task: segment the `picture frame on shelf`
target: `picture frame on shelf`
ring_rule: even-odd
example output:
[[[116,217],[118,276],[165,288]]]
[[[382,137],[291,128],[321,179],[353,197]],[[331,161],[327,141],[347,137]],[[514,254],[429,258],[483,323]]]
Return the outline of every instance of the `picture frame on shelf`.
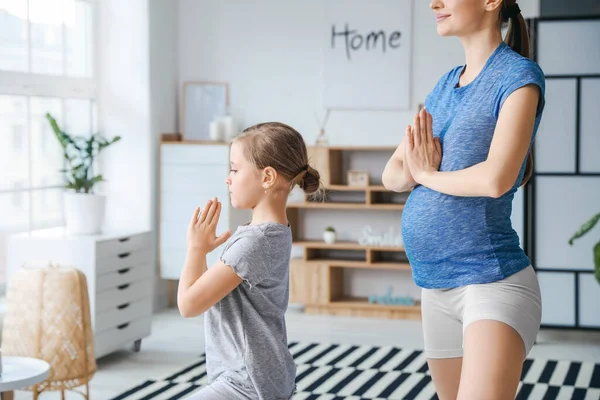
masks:
[[[347,182],[349,186],[364,187],[368,187],[370,182],[369,175],[369,171],[349,170],[347,173]]]
[[[194,81],[184,81],[182,91],[182,119],[181,123],[182,129],[182,137],[184,140],[197,141],[215,141],[215,137],[211,137],[211,123],[227,116],[229,105],[229,86],[227,82]]]

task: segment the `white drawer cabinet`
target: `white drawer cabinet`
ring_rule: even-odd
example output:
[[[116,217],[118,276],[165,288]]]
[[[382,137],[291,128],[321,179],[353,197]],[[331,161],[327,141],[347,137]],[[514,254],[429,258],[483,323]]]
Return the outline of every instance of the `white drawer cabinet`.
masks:
[[[139,351],[142,339],[150,335],[153,306],[153,297],[155,273],[151,232],[120,232],[111,234],[71,236],[65,234],[63,228],[56,228],[9,236],[8,242],[8,260],[7,271],[9,282],[13,274],[24,265],[30,267],[45,266],[51,263],[79,269],[85,274],[87,280],[96,357],[98,358],[134,343],[134,350]]]
[[[210,198],[217,197],[223,204],[217,232],[219,234],[227,230],[235,230],[237,226],[249,221],[250,211],[237,211],[230,204],[228,188],[225,181],[230,169],[229,158],[229,145],[218,143],[162,142],[160,148],[160,171],[159,262],[162,279],[179,280],[186,256],[186,234],[190,219],[195,207],[202,207]],[[207,265],[212,265],[217,262],[222,248],[218,248],[207,256]]]

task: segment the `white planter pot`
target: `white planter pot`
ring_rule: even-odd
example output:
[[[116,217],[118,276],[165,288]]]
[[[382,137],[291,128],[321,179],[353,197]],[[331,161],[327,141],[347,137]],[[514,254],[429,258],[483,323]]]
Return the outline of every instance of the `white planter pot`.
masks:
[[[66,226],[66,233],[71,234],[83,235],[90,234],[96,234],[100,233],[105,213],[105,203],[106,199],[104,195],[67,192],[63,196],[64,213]]]
[[[333,244],[336,240],[336,233],[334,232],[328,231],[324,231],[323,233],[323,237],[324,241],[328,244]]]

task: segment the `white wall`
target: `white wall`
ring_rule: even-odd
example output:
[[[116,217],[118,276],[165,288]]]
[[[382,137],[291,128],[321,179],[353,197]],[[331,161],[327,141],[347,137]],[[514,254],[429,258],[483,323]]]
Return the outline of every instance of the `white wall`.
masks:
[[[178,104],[177,93],[179,68],[178,67],[178,18],[179,2],[171,0],[149,0],[149,14],[150,66],[150,92],[152,127],[152,131],[158,144],[159,133],[170,133],[177,132],[177,116]]]
[[[105,230],[127,228],[152,229],[157,239],[157,151],[159,132],[176,132],[177,49],[177,2],[166,0],[105,0],[98,3],[98,87],[99,129],[108,138],[119,134],[123,140],[106,150],[101,159],[101,169],[107,181],[102,188],[108,197]],[[157,280],[155,308],[162,308],[166,303],[167,288],[164,282]]]
[[[98,3],[99,32],[98,43],[98,95],[99,129],[105,137],[121,136],[122,140],[102,153],[101,164],[102,173],[107,181],[102,187],[107,196],[107,213],[105,223],[105,230],[134,227],[141,229],[150,229],[153,212],[152,207],[152,192],[154,176],[152,166],[153,149],[150,112],[148,0],[131,0],[126,2],[115,0],[106,0]]]
[[[214,1],[204,0],[180,0],[179,19],[179,58],[180,84],[186,80],[209,80],[229,82],[233,114],[244,127],[263,120],[282,120],[299,129],[311,144],[319,130],[314,115],[322,103],[322,52],[324,16],[324,2],[320,0],[263,0],[250,2],[242,0]],[[440,76],[450,68],[463,63],[464,59],[460,42],[455,38],[442,38],[437,35],[434,17],[427,0],[414,0],[412,109],[408,111],[380,112],[336,111],[332,113],[327,128],[331,144],[397,144],[407,124],[411,123],[414,112]],[[525,16],[536,15],[538,0],[527,0],[522,8]],[[369,2],[365,2],[365,12],[369,12]]]
[[[526,18],[532,18],[540,16],[540,0],[523,0],[518,2],[519,5],[522,11],[523,16]]]
[[[158,243],[158,196],[159,190],[157,178],[159,170],[158,161],[158,143],[160,134],[178,132],[177,121],[178,104],[177,99],[178,75],[178,54],[177,50],[178,24],[178,2],[170,0],[149,0],[149,29],[150,51],[150,100],[151,122],[152,160],[153,185],[152,190],[152,222],[156,243]],[[169,288],[167,281],[157,279],[155,309],[162,309],[168,305]]]

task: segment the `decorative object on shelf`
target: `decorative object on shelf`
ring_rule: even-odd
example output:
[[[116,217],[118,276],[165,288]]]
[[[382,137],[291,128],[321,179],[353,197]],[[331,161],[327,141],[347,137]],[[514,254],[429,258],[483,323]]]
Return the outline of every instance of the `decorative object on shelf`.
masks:
[[[336,239],[336,232],[334,228],[330,226],[324,229],[323,236],[324,241],[328,244],[332,244],[335,243]]]
[[[320,146],[326,146],[329,144],[327,136],[325,135],[325,131],[322,129],[320,129],[319,134],[316,140],[316,144]]]
[[[2,349],[5,356],[31,357],[47,361],[51,366],[48,378],[43,382],[24,389],[33,392],[33,398],[37,400],[40,393],[48,391],[60,391],[64,399],[64,391],[70,390],[81,394],[85,399],[89,399],[89,383],[96,371],[96,364],[87,281],[83,272],[77,269],[52,265],[45,267],[20,268],[12,277],[9,283],[7,294],[7,307],[2,334]],[[85,385],[85,393],[73,389]]]
[[[57,122],[48,112],[46,116],[56,137],[63,148],[65,163],[65,172],[67,183],[65,187],[73,191],[63,193],[64,214],[67,233],[74,234],[95,234],[100,233],[105,211],[106,197],[102,195],[94,193],[94,185],[105,180],[101,174],[94,176],[93,171],[94,161],[101,151],[121,139],[118,135],[108,140],[96,133],[88,137],[72,136],[61,130]]]
[[[382,234],[378,234],[374,232],[373,228],[369,225],[363,227],[361,234],[358,241],[359,244],[365,246],[397,247],[402,248],[403,244],[401,233],[396,234],[396,233],[393,227],[390,227],[386,233]]]
[[[178,142],[182,141],[182,137],[181,133],[164,133],[160,134],[160,141],[163,142]]]
[[[326,146],[330,143],[325,133],[325,128],[330,114],[330,110],[331,109],[327,108],[324,116],[322,121],[321,122],[317,116],[317,122],[319,123],[320,127],[319,134],[316,140],[316,144],[320,146]]]
[[[215,141],[222,141],[224,140],[224,136],[223,127],[221,120],[217,119],[211,122],[209,126],[209,136],[210,140]]]
[[[369,171],[348,170],[347,173],[347,181],[349,186],[365,187],[369,186],[370,179],[369,178]]]
[[[231,115],[227,115],[221,119],[222,131],[223,136],[223,140],[230,141],[235,138],[239,134],[237,125],[235,121]]]
[[[576,231],[569,240],[569,244],[572,245],[574,240],[583,236],[593,228],[600,219],[600,213],[598,213],[582,225],[577,232]],[[600,240],[593,246],[593,259],[594,261],[595,277],[599,284],[600,282]]]
[[[229,115],[215,119],[210,123],[209,130],[209,134],[210,140],[220,142],[228,142],[232,140],[238,134],[237,127],[233,118]]]
[[[193,82],[189,81],[183,83],[183,103],[181,108],[183,115],[181,127],[184,140],[195,140],[199,141],[216,140],[223,141],[224,139],[217,128],[218,133],[213,136],[219,139],[212,139],[213,133],[211,124],[215,121],[225,118],[228,114],[229,101],[228,84],[220,82]]]
[[[408,296],[398,296],[392,297],[392,287],[390,286],[387,291],[384,295],[373,295],[369,296],[368,301],[373,304],[389,305],[393,305],[412,306],[416,305],[416,301],[412,297]]]

